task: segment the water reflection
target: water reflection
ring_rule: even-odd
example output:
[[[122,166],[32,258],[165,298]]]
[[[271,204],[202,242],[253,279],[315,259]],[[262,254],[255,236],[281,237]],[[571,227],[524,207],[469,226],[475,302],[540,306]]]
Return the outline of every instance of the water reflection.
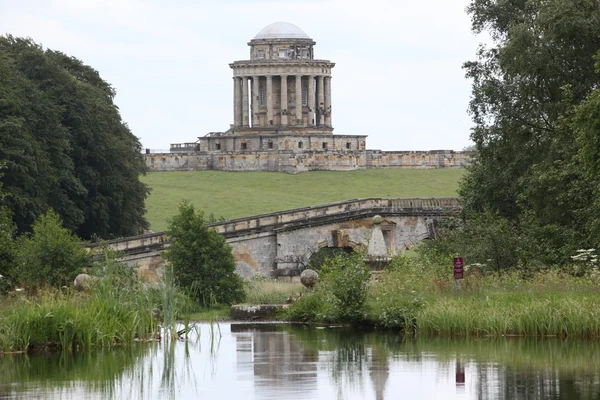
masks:
[[[338,328],[318,329],[300,326],[278,325],[224,325],[218,330],[208,325],[199,325],[199,339],[188,342],[163,342],[110,351],[75,353],[0,356],[0,398],[42,398],[189,399],[203,397],[258,399],[389,399],[401,397],[415,399],[600,399],[600,344],[595,341],[570,341],[510,338],[466,340],[412,338],[408,339],[393,333],[356,331]]]

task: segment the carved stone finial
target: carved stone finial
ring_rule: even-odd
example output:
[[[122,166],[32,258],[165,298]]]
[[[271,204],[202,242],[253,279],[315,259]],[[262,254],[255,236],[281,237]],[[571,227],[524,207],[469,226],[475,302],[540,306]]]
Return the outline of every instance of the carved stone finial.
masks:
[[[317,272],[311,269],[305,269],[301,274],[300,279],[301,283],[306,287],[309,288],[313,288],[319,280],[319,276]]]
[[[373,224],[378,225],[382,223],[383,222],[383,218],[379,215],[375,215],[372,219]]]

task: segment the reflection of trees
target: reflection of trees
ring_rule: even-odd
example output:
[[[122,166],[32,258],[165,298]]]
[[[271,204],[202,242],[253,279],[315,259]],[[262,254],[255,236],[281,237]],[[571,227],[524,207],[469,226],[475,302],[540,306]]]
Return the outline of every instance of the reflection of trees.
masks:
[[[600,344],[594,341],[564,341],[548,339],[531,339],[510,338],[506,339],[488,339],[466,340],[438,339],[422,340],[419,344],[422,349],[435,354],[437,359],[441,361],[459,356],[471,360],[475,370],[471,379],[475,380],[475,387],[478,399],[513,399],[518,400],[541,399],[600,399]]]
[[[114,350],[105,350],[73,352],[4,355],[0,356],[0,398],[12,398],[34,387],[50,391],[70,390],[77,384],[90,391],[104,393],[107,397],[112,397],[116,383],[122,382],[129,375],[133,373],[137,364],[148,355],[152,347],[147,345],[141,345]]]
[[[496,386],[494,391],[489,391],[484,385],[480,385],[479,399],[513,399],[518,400],[541,399],[562,399],[566,400],[577,399],[600,399],[600,390],[599,375],[592,373],[586,373],[580,376],[574,376],[569,373],[561,372],[560,368],[550,367],[540,370],[536,368],[516,369],[498,366],[494,368],[478,369],[478,379]],[[486,379],[492,373],[495,379]]]

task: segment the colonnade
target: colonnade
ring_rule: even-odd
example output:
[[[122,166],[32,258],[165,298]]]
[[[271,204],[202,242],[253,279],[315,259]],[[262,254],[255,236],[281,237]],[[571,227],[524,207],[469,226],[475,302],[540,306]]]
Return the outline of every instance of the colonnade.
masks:
[[[320,126],[331,127],[331,76],[293,74],[295,75],[261,75],[234,77],[234,126],[247,128],[252,127],[267,127],[275,125],[274,115],[280,115],[280,126]],[[281,92],[279,108],[275,108],[273,97],[273,76],[281,77]],[[293,83],[295,97],[294,112],[290,115],[288,93],[288,77],[294,77]],[[308,112],[307,124],[304,123],[303,112],[303,76],[307,77],[307,97],[306,101]],[[266,118],[261,125],[260,113],[265,113]],[[249,98],[250,92],[252,100],[250,105]]]

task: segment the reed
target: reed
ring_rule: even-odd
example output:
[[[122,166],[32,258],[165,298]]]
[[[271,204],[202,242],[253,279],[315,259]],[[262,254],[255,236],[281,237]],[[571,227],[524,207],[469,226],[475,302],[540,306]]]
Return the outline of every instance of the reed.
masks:
[[[190,301],[169,281],[150,286],[140,280],[132,269],[107,260],[103,267],[105,275],[97,281],[89,291],[79,292],[68,290],[45,289],[40,291],[34,296],[23,295],[4,299],[0,308],[0,352],[20,352],[44,349],[61,349],[66,350],[129,345],[135,342],[155,339],[159,334],[159,324],[162,318],[152,313],[158,309],[162,315],[167,315],[167,327],[169,331],[175,330],[174,319]]]

